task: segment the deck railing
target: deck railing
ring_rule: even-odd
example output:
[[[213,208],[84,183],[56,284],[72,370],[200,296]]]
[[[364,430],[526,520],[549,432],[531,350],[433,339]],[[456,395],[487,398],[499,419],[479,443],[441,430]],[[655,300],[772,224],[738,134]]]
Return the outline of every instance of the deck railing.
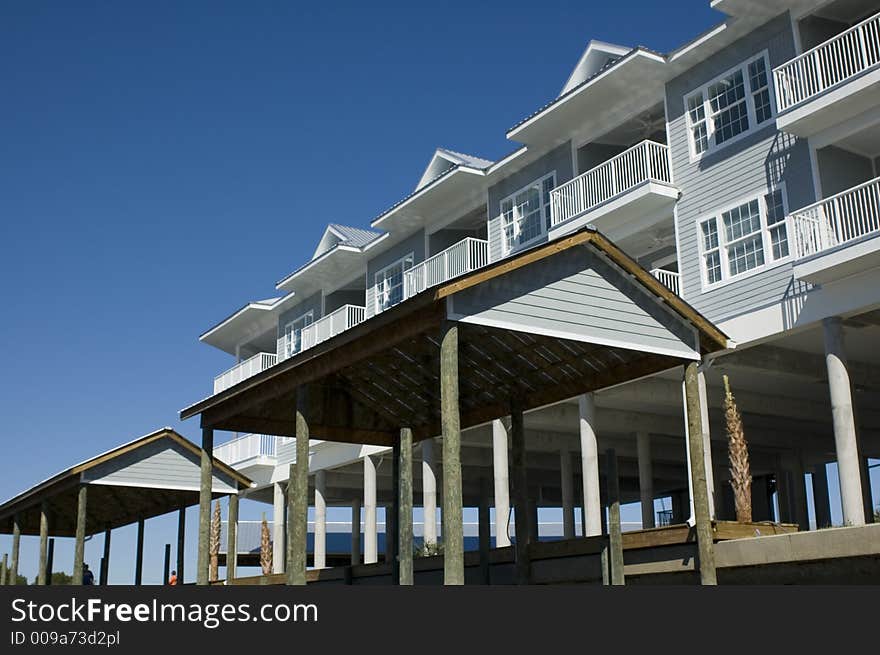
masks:
[[[880,65],[880,12],[773,70],[778,111],[782,112],[804,102],[868,69]]]
[[[420,263],[404,273],[404,300],[432,287],[482,267],[488,263],[488,241],[468,237],[439,253]]]
[[[341,333],[362,322],[365,317],[365,307],[347,304],[303,328],[299,336],[299,344],[291,345],[292,335],[286,335],[278,339],[277,351],[278,361],[282,361],[323,342]]]
[[[214,378],[214,393],[216,394],[272,366],[276,363],[276,353],[271,353],[261,352],[237,364]]]
[[[217,446],[213,452],[214,456],[230,466],[258,457],[275,457],[278,446],[288,441],[291,438],[259,434],[248,434]]]
[[[679,273],[663,269],[655,268],[650,271],[651,275],[652,275],[668,288],[678,295],[680,295]]]
[[[648,140],[638,144],[551,191],[551,224],[554,226],[584,213],[619,196],[638,185],[652,181],[671,185],[671,175],[667,145]]]
[[[793,212],[788,218],[788,229],[793,246],[792,251],[795,259],[803,258],[847,243],[865,237],[880,233],[880,177]]]

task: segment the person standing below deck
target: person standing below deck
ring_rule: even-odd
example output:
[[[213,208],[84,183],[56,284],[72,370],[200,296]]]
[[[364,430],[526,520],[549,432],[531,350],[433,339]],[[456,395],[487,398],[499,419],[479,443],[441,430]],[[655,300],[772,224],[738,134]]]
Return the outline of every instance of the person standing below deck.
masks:
[[[87,564],[83,563],[82,580],[82,585],[94,585],[94,575],[90,570]]]
[[[178,581],[177,577],[176,570],[172,570],[168,583],[170,585],[177,585]]]

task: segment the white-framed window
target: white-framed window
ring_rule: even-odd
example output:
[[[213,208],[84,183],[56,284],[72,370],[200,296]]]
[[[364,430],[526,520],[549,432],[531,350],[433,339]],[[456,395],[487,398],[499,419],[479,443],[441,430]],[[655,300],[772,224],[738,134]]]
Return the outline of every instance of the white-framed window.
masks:
[[[506,254],[543,236],[551,226],[550,205],[550,193],[556,185],[556,172],[553,171],[501,200],[500,204],[503,239],[503,249]]]
[[[708,152],[712,152],[734,141],[758,127],[773,119],[775,111],[769,84],[771,71],[766,50],[711,81],[699,89],[685,96],[685,109],[691,156],[697,158]]]
[[[698,222],[698,238],[704,286],[710,287],[724,281],[739,278],[768,264],[781,261],[790,256],[786,223],[787,207],[784,184],[773,189],[746,199],[724,209]]]
[[[374,275],[375,287],[375,295],[376,313],[380,312],[402,301],[404,293],[404,273],[414,267],[414,253],[410,253],[379,271]]]
[[[304,345],[302,336],[303,330],[314,322],[314,311],[310,310],[285,325],[284,332],[284,345],[286,352],[284,357],[290,357],[298,353],[302,350]]]

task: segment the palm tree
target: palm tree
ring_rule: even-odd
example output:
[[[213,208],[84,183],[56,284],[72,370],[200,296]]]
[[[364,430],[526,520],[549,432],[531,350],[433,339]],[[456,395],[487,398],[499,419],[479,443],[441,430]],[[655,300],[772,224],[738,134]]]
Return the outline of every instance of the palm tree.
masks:
[[[734,494],[736,517],[737,522],[750,522],[752,518],[751,487],[751,478],[748,449],[741,416],[730,388],[728,376],[724,374],[723,379],[725,391],[724,408],[728,441],[728,450],[730,467],[731,483]]]
[[[210,557],[209,564],[209,580],[214,581],[218,579],[218,561],[220,541],[221,525],[221,512],[219,499],[215,504],[211,522],[209,544],[209,553]]]
[[[260,561],[263,575],[268,575],[272,573],[273,553],[273,547],[270,538],[270,533],[265,513],[262,514],[261,532]]]

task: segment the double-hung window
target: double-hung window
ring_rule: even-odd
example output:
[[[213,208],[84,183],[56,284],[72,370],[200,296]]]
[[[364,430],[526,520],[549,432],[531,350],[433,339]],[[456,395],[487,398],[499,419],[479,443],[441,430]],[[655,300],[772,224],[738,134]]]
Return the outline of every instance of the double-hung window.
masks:
[[[685,98],[685,107],[691,153],[694,158],[719,148],[772,119],[774,114],[769,83],[769,65],[766,53],[762,53],[712,81]]]
[[[380,312],[404,300],[404,273],[412,268],[414,264],[414,254],[411,253],[379,271],[375,275],[375,293],[376,313]]]
[[[314,322],[314,314],[313,309],[309,311],[290,322],[285,326],[284,335],[285,358],[290,357],[298,353],[306,347],[313,344],[304,344],[303,339],[303,330]]]
[[[780,186],[767,193],[749,199],[701,221],[698,228],[698,234],[704,283],[708,286],[743,275],[768,263],[780,261],[789,256],[784,187]]]
[[[551,225],[550,206],[550,193],[556,184],[556,175],[554,171],[505,198],[500,202],[504,250],[505,254],[509,253],[524,245],[531,243],[545,234]]]

